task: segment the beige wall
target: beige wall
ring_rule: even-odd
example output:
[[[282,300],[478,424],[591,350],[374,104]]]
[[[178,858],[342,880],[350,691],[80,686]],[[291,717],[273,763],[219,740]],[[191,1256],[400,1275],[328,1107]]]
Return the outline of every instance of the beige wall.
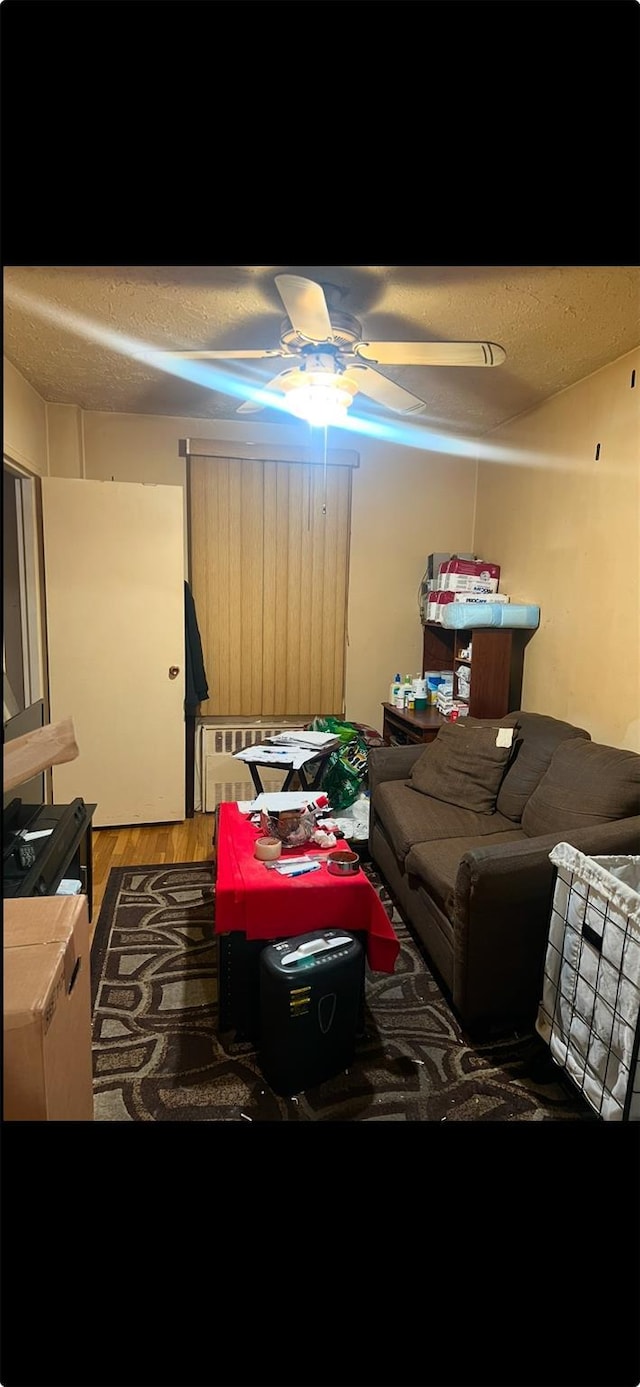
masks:
[[[413,676],[422,668],[422,633],[418,592],[429,552],[471,552],[476,478],[476,463],[464,459],[366,440],[360,450],[360,467],[353,476],[352,533],[351,543],[346,691],[346,716],[382,730],[382,702],[389,699],[389,686],[396,672]]]
[[[42,476],[47,475],[48,468],[47,421],[47,405],[7,359],[3,357],[4,388],[3,401],[4,427],[4,450],[7,455],[30,472]]]
[[[48,404],[47,409],[49,444],[49,471],[52,476],[75,478],[82,478],[84,474],[83,439],[84,413],[80,408],[72,405],[58,404]]]
[[[479,464],[477,510],[473,549],[485,558],[502,564],[501,589],[514,599],[540,605],[540,625],[526,649],[522,706],[585,726],[594,740],[640,751],[640,605],[640,350],[625,356],[495,432],[490,441],[501,449],[501,461]],[[635,369],[637,386],[629,385]]]
[[[418,611],[418,589],[429,551],[473,550],[502,564],[501,589],[515,601],[535,602],[541,608],[541,623],[527,647],[522,705],[584,725],[595,740],[640,750],[639,594],[640,518],[640,351],[626,356],[502,428],[483,443],[497,449],[498,461],[474,460],[378,442],[336,429],[332,445],[358,448],[361,466],[354,471],[345,716],[381,727],[381,706],[395,671],[415,673],[420,666],[422,635]],[[9,363],[5,362],[5,447],[18,462],[40,474],[185,485],[185,461],[178,456],[178,439],[190,436],[293,443],[309,441],[305,427],[234,422],[223,425],[191,418],[82,413],[71,406],[47,406]],[[630,389],[631,370],[636,369],[638,384]]]

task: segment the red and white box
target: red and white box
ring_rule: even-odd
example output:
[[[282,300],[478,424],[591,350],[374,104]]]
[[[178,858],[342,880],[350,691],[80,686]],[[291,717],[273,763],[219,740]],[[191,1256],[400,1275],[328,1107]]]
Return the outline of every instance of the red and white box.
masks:
[[[454,557],[440,565],[438,580],[438,590],[463,591],[475,591],[479,589],[473,585],[482,585],[481,590],[492,592],[497,592],[500,578],[500,566],[483,560],[471,561]]]
[[[429,594],[428,601],[428,611],[427,620],[435,622],[442,622],[443,618],[442,614],[444,610],[452,604],[460,606],[471,604],[505,604],[510,602],[509,595],[492,592],[484,594],[455,592],[448,590],[440,590]]]
[[[437,622],[441,620],[441,613],[444,605],[447,605],[455,600],[456,593],[449,591],[436,591],[429,594],[428,603],[428,620]]]
[[[508,595],[495,592],[484,594],[455,592],[450,594],[446,593],[439,594],[440,596],[445,597],[450,595],[456,603],[464,604],[465,603],[509,603],[510,599]]]
[[[482,594],[490,594],[498,590],[498,580],[494,579],[483,580],[475,578],[469,575],[455,574],[445,574],[438,578],[438,590],[450,590],[456,592],[470,592]]]

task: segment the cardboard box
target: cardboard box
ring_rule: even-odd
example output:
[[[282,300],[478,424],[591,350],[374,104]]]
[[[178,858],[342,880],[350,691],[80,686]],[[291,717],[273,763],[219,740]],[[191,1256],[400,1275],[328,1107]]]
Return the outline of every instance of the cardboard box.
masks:
[[[54,896],[4,900],[4,1059],[4,1119],[26,1121],[85,1121],[93,1119],[93,1078],[91,1032],[90,966],[89,922],[86,896]]]
[[[452,556],[450,552],[440,552],[427,555],[426,570],[426,576],[430,579],[437,579],[442,564],[447,563],[452,557],[470,561],[475,561],[475,555],[468,553]]]
[[[430,579],[437,579],[441,564],[448,561],[451,557],[450,552],[441,552],[437,553],[433,553],[427,556],[426,576]]]
[[[470,575],[452,572],[445,572],[438,577],[437,584],[438,590],[447,590],[455,592],[488,593],[497,592],[499,583],[497,578],[493,577],[482,579]]]
[[[446,690],[453,691],[453,673],[450,671],[426,671],[425,678],[427,690],[426,696],[428,705],[435,705],[437,692]]]
[[[455,601],[456,594],[452,591],[447,591],[439,590],[429,594],[429,603],[428,607],[429,615],[429,620],[436,621],[441,621],[441,613],[443,605],[449,604]]]
[[[440,578],[455,575],[464,575],[475,578],[481,581],[496,580],[496,591],[499,583],[501,569],[499,565],[481,559],[473,561],[467,560],[463,557],[453,555],[451,559],[441,565],[439,572]]]
[[[467,592],[458,592],[450,594],[455,598],[455,604],[477,603],[493,603],[502,604],[509,603],[510,599],[509,595],[498,593],[482,594]]]

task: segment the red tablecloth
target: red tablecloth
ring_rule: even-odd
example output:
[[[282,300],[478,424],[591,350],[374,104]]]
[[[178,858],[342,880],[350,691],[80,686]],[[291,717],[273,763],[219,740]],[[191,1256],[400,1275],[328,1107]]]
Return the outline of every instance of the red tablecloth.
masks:
[[[317,871],[289,880],[253,857],[255,841],[263,832],[239,811],[236,804],[224,802],[218,808],[215,930],[218,934],[241,930],[248,939],[287,938],[319,929],[334,928],[366,932],[367,959],[371,970],[392,973],[399,950],[399,942],[380,899],[362,870],[350,877],[338,877],[329,873],[324,865]],[[298,849],[284,850],[287,858],[305,855],[307,851],[321,852],[314,843]]]

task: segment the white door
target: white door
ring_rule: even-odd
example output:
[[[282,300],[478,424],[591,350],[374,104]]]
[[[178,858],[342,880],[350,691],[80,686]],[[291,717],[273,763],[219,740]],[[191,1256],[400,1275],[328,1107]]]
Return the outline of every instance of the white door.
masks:
[[[51,722],[71,716],[80,753],[75,761],[53,768],[53,802],[65,804],[77,796],[97,804],[93,822],[96,827],[176,821],[185,818],[184,627],[184,549],[183,492],[181,487],[46,477],[42,482],[47,638]]]

